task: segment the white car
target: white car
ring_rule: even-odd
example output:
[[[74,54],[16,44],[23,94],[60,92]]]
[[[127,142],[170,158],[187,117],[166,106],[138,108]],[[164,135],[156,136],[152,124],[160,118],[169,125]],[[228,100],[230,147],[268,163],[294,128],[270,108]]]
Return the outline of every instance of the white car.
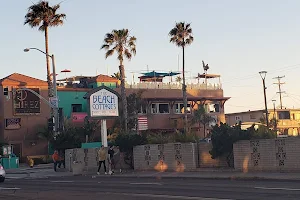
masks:
[[[5,172],[5,171],[2,165],[0,163],[0,182],[4,182],[6,173]]]

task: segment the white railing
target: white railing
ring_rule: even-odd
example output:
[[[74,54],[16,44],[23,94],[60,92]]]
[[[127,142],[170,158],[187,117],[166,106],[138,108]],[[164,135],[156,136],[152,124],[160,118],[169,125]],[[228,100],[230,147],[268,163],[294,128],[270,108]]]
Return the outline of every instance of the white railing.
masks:
[[[156,82],[158,83],[152,82],[139,82],[141,83],[129,84],[126,83],[126,88],[143,89],[182,89],[182,85],[177,83],[166,83]],[[208,83],[207,85],[204,83],[200,84],[187,84],[187,89],[192,89],[211,90],[215,90],[222,89],[222,85],[220,84],[212,84]]]

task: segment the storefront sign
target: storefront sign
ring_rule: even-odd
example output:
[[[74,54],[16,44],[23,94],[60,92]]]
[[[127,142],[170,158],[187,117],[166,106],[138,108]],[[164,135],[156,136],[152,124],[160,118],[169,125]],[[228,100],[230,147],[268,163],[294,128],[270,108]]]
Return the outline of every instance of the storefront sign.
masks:
[[[118,105],[118,96],[104,88],[94,93],[90,96],[90,113],[91,117],[112,117],[119,116]]]
[[[86,117],[87,117],[87,113],[72,113],[72,122],[79,123],[83,123]]]
[[[7,118],[9,119],[5,119],[5,129],[8,130],[13,130],[20,129],[21,127],[21,118]]]
[[[40,113],[40,101],[39,97],[34,94],[30,91],[24,90],[16,90],[14,98],[14,113],[17,114],[35,114]],[[30,88],[30,89],[39,94],[40,92],[41,91],[37,88]]]

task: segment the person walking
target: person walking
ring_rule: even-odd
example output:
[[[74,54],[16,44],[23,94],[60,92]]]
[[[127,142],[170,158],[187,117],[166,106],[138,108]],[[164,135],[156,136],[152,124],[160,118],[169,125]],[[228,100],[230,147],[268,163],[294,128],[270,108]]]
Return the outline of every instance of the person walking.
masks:
[[[114,173],[113,169],[112,168],[114,165],[114,153],[115,153],[113,149],[113,146],[110,146],[108,152],[109,158],[108,156],[109,168],[109,173],[110,175]]]
[[[107,174],[106,170],[106,166],[105,162],[107,158],[107,152],[103,145],[102,145],[100,149],[99,149],[97,154],[98,160],[98,166],[99,164],[97,173],[99,176],[100,172],[100,171],[102,163],[103,163],[104,167],[105,174]]]
[[[52,158],[54,165],[54,170],[56,173],[57,169],[57,166],[60,162],[60,158],[57,150],[55,150],[53,156],[52,154]]]
[[[120,174],[122,171],[121,157],[121,153],[118,145],[117,148],[116,146],[114,150],[115,152],[113,158],[113,163],[112,161],[113,165],[112,167],[114,172],[115,169],[116,171],[117,166],[119,165]]]

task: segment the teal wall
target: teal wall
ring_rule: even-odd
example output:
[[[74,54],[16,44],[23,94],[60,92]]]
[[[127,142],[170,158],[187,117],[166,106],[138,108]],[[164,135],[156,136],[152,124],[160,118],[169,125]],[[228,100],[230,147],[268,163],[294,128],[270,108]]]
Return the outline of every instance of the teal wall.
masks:
[[[59,108],[63,108],[64,117],[70,118],[72,110],[72,104],[82,104],[82,112],[87,112],[87,100],[82,98],[88,92],[76,91],[58,91],[59,103]]]
[[[112,89],[115,89],[117,87],[117,83],[111,82],[99,82],[95,83],[90,83],[89,86],[91,88],[96,88],[102,86],[106,86]]]

